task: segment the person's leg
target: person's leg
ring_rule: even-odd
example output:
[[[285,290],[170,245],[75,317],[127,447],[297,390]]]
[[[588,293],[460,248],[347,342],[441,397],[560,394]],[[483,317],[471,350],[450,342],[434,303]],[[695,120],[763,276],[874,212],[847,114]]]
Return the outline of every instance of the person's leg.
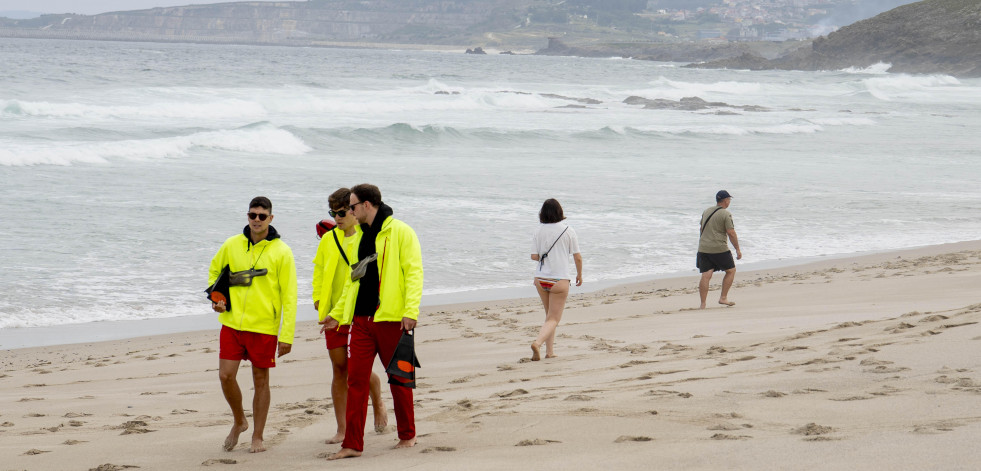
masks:
[[[549,309],[546,316],[546,319],[535,342],[539,347],[544,344],[546,348],[546,358],[554,357],[554,338],[556,329],[561,320],[570,287],[570,280],[560,280],[554,284],[549,293]]]
[[[372,372],[369,383],[369,394],[373,409],[374,423],[376,433],[385,433],[388,424],[387,411],[381,396],[381,381],[378,375]]]
[[[346,410],[348,390],[347,346],[339,348],[335,348],[328,350],[329,356],[331,361],[333,373],[331,385],[331,395],[337,427],[335,435],[331,438],[326,440],[326,444],[334,444],[342,442],[346,431]]]
[[[725,270],[724,278],[723,278],[721,295],[719,303],[730,306],[734,305],[735,303],[728,300],[727,296],[730,289],[733,283],[736,271],[736,268],[732,268]],[[704,298],[703,303],[704,305]]]
[[[232,451],[237,444],[239,435],[248,429],[249,425],[245,415],[242,403],[242,394],[239,386],[237,382],[237,373],[239,369],[241,360],[233,360],[219,359],[219,377],[224,396],[233,413],[234,421],[230,433],[226,438],[223,447],[225,451]]]
[[[329,456],[328,460],[356,457],[361,456],[364,445],[364,432],[369,394],[369,386],[372,364],[377,353],[376,342],[371,328],[372,320],[367,317],[356,317],[350,329],[348,367],[348,392],[346,412],[346,431],[341,450]]]
[[[701,272],[701,276],[698,289],[699,289],[700,300],[701,302],[700,309],[705,309],[711,278],[714,272],[713,270],[709,270],[702,273]]]
[[[250,453],[256,453],[265,451],[263,444],[263,436],[264,428],[268,414],[271,398],[269,382],[269,368],[259,368],[253,365],[252,372],[254,386],[253,415],[254,428]]]
[[[397,425],[399,442],[394,448],[408,448],[414,446],[416,442],[416,433],[414,421],[413,389],[398,384],[390,384]],[[403,332],[401,326],[401,322],[375,322],[375,329],[380,359],[385,366],[391,361]]]
[[[549,292],[542,287],[537,279],[535,279],[534,284],[542,301],[547,320],[549,307]],[[531,348],[533,353],[531,357],[532,361],[540,361],[540,348],[541,344],[536,341],[531,344]]]

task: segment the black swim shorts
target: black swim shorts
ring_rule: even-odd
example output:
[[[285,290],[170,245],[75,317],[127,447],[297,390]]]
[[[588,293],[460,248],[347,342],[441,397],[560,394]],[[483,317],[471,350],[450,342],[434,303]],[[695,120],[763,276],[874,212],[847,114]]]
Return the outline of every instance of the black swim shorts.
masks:
[[[723,271],[735,268],[735,263],[731,251],[727,251],[725,252],[708,254],[710,253],[697,252],[696,265],[700,273],[711,271]]]

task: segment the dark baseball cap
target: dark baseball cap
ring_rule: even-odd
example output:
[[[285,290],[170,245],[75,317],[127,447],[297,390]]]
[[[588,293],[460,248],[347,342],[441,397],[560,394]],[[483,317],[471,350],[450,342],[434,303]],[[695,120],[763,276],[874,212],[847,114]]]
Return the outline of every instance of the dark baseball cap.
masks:
[[[732,194],[731,196],[726,190],[720,190],[716,195],[716,201],[719,202],[727,198],[732,198]]]

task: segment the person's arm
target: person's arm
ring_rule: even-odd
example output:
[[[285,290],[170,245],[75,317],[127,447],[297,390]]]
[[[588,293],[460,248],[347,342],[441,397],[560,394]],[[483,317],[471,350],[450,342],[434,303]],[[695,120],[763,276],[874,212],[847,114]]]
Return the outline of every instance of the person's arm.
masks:
[[[737,260],[741,259],[742,255],[740,250],[737,236],[736,231],[732,228],[728,228],[726,232],[732,244],[736,251],[737,255]]]
[[[582,268],[583,264],[581,254],[576,252],[573,256],[576,267],[577,274],[576,277],[576,286],[582,286]]]
[[[209,268],[209,273],[208,286],[212,286],[216,282],[222,271],[226,263],[225,245],[223,244],[215,255],[211,261]],[[219,303],[212,302],[212,308],[215,312],[222,313],[226,311],[226,303],[223,301]]]
[[[314,267],[312,279],[312,297],[315,309],[319,311],[319,302],[321,298],[321,291],[323,279],[323,270],[326,258],[324,241],[326,240],[322,237],[318,247],[317,252],[313,261]],[[325,232],[324,237],[328,236]]]
[[[406,230],[401,234],[400,255],[401,268],[404,274],[405,284],[405,298],[404,302],[405,310],[402,317],[402,330],[412,330],[417,324],[422,293],[424,276],[421,248],[417,235],[410,227],[405,226]]]
[[[286,248],[283,255],[278,272],[280,291],[280,297],[282,304],[282,323],[279,335],[279,356],[282,356],[290,352],[294,338],[296,317],[297,301],[297,290],[296,269],[293,255],[290,249]]]

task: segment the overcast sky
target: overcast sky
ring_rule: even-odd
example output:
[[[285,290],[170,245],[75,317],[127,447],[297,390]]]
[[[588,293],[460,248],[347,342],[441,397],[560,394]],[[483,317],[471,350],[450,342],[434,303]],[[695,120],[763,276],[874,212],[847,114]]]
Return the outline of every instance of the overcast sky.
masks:
[[[41,13],[64,13],[95,14],[113,11],[136,10],[167,6],[177,6],[195,4],[225,3],[233,0],[214,0],[210,1],[200,0],[0,0],[0,11],[25,11]]]

